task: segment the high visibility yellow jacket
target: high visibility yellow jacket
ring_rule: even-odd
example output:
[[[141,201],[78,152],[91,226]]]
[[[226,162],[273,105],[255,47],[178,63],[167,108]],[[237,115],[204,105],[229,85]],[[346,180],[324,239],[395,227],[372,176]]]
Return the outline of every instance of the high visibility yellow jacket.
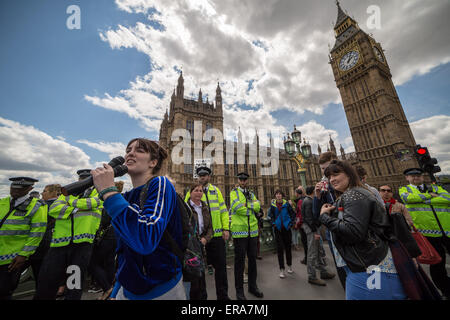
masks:
[[[44,202],[32,197],[28,198],[24,202],[10,212],[11,209],[11,197],[0,199],[0,222],[9,213],[8,217],[0,228],[0,265],[5,265],[10,264],[13,259],[18,255],[26,257],[30,257],[38,247],[44,235],[47,224],[47,207]]]
[[[51,247],[61,247],[66,246],[70,243],[82,243],[84,242],[93,243],[95,236],[100,224],[103,206],[103,202],[98,197],[98,192],[92,188],[85,192],[86,197],[66,196],[62,195],[49,207],[49,215],[56,218],[54,230],[51,242]]]
[[[212,220],[213,233],[213,237],[221,237],[224,230],[225,231],[229,231],[229,217],[227,208],[221,192],[215,185],[209,184],[207,187],[208,192],[203,194],[201,200],[208,204],[210,209]],[[186,203],[190,198],[190,192],[188,191],[185,198]]]
[[[235,238],[258,237],[258,221],[254,213],[259,213],[260,209],[260,202],[253,193],[249,190],[249,199],[246,198],[241,187],[233,189],[230,193],[230,198],[231,206],[230,210],[231,220],[231,226],[230,226],[232,237]]]
[[[442,227],[447,236],[450,236],[450,195],[446,190],[439,186],[435,185],[431,185],[432,191],[428,190],[422,194],[416,186],[410,184],[410,185],[400,188],[399,191],[400,196],[405,204],[413,220],[415,227],[424,235],[428,237],[441,237],[442,233],[432,209],[433,208]],[[433,192],[439,195],[438,197],[433,197],[428,193]]]

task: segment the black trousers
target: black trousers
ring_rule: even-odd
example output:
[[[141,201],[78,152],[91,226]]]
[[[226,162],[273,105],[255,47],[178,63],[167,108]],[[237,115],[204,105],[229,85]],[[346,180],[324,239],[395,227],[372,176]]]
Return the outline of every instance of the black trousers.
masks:
[[[89,267],[89,272],[91,275],[93,280],[101,287],[103,291],[109,290],[112,286],[115,274],[115,257],[116,239],[103,239],[96,245],[94,245],[93,250],[92,256]]]
[[[301,240],[304,250],[305,257],[305,261],[307,260],[308,250],[307,236],[305,232],[301,226],[299,229],[299,231]]]
[[[191,281],[191,285],[189,294],[190,296],[190,300],[207,300],[207,291],[206,286],[205,273],[201,278],[197,279]]]
[[[8,272],[9,263],[8,265],[1,265],[0,268],[0,300],[11,300],[13,292],[15,291],[19,283],[21,272],[22,271],[18,271]]]
[[[34,279],[35,281],[35,287],[37,291],[38,278],[39,274],[39,273],[45,257],[50,247],[50,240],[44,238],[40,244],[38,248],[34,254],[29,258],[28,263],[32,270]]]
[[[245,259],[247,255],[248,261],[248,286],[249,290],[253,290],[257,289],[256,278],[257,280],[257,267],[256,263],[257,247],[257,237],[252,238],[248,237],[246,238],[235,238],[233,239],[235,255],[234,260],[234,267],[235,285],[236,293],[243,293],[243,285],[244,283],[243,278],[245,266]]]
[[[35,287],[37,291],[38,280],[37,282],[39,276],[40,270],[44,260],[44,258],[32,258],[29,260],[29,264],[32,270],[34,279],[35,281]]]
[[[278,258],[279,265],[280,269],[285,269],[284,260],[284,253],[286,253],[286,262],[288,266],[292,266],[292,234],[291,229],[287,230],[283,227],[279,231],[275,226],[274,228],[275,238],[276,242]]]
[[[220,237],[213,237],[206,245],[206,250],[208,263],[212,264],[215,270],[214,274],[215,276],[215,281],[217,300],[223,300],[228,299],[228,285],[226,265],[226,253],[225,242],[221,235]]]
[[[72,244],[62,247],[51,247],[48,252],[41,267],[39,275],[36,294],[34,299],[39,300],[55,300],[58,288],[67,276],[69,276],[69,281],[71,274],[66,273],[68,266],[78,266],[80,270],[80,281],[81,287],[80,289],[74,288],[72,289],[68,286],[65,298],[67,300],[80,300],[82,295],[83,286],[90,260],[92,252],[93,245],[89,243]]]
[[[446,250],[450,255],[450,238],[446,237],[426,237],[427,239],[440,255],[443,260],[438,264],[430,265],[430,274],[433,281],[436,286],[442,293],[445,297],[450,297],[450,278],[447,273],[446,266]]]

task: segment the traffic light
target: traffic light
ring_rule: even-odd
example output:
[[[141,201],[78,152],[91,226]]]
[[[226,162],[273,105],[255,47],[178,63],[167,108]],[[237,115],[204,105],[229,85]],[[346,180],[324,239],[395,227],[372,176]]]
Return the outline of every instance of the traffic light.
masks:
[[[419,145],[417,145],[415,149],[415,155],[418,161],[420,168],[431,175],[436,173],[441,172],[441,168],[435,164],[439,163],[438,162],[436,158],[431,158],[431,157],[427,148]]]

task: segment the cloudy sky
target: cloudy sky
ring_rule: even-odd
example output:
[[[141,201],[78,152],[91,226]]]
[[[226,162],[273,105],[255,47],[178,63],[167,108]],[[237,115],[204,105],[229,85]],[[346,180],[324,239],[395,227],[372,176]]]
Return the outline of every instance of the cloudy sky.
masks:
[[[158,140],[159,127],[181,69],[185,80],[185,96],[196,100],[201,87],[204,100],[214,101],[217,81],[222,88],[226,131],[233,133],[240,127],[244,135],[252,136],[256,130],[268,129],[281,133],[292,131],[294,123],[311,144],[316,154],[318,143],[325,150],[330,134],[338,148],[341,143],[347,153],[354,151],[350,132],[328,60],[329,47],[334,45],[334,23],[337,17],[336,1],[290,0],[115,0],[78,1],[42,0],[5,0],[0,2],[0,30],[2,45],[0,52],[0,196],[9,193],[9,177],[23,175],[39,178],[37,190],[41,191],[44,185],[56,182],[63,184],[73,181],[77,169],[93,167],[117,155],[123,155],[126,143],[132,138],[143,136]],[[444,173],[450,174],[450,23],[448,19],[450,4],[449,0],[342,0],[341,5],[359,24],[361,28],[382,44],[392,72],[397,91],[417,142],[428,146],[433,155],[437,157]],[[80,7],[80,29],[69,29],[66,21],[72,22],[73,12],[67,10],[71,4]],[[373,6],[379,8],[379,28],[373,28]]]

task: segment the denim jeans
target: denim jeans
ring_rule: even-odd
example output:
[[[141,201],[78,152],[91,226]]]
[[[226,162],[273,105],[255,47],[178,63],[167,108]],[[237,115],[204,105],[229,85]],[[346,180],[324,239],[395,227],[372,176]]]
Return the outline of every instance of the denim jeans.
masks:
[[[374,273],[370,274],[363,272],[354,273],[346,266],[343,267],[347,274],[346,281],[346,300],[405,300],[407,298],[399,278],[398,274],[387,273],[383,272],[379,272],[380,280],[379,287],[375,286],[375,288],[370,289],[367,283],[369,277],[374,276]]]
[[[183,285],[185,290],[186,296],[186,300],[190,300],[190,296],[191,282],[185,281],[183,281]]]

